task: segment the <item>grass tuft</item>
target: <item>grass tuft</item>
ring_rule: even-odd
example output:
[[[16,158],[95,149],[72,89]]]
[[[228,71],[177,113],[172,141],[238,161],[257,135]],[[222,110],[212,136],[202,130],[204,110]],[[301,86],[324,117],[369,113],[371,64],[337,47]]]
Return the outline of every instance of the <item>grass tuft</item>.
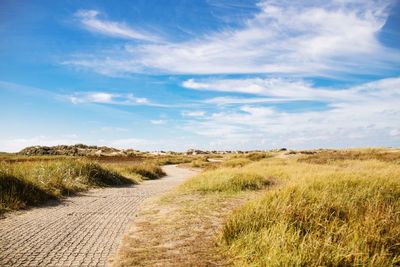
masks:
[[[128,174],[128,176],[131,175],[139,175],[141,179],[146,180],[152,180],[160,178],[166,175],[166,174],[162,169],[161,167],[155,164],[151,163],[137,163],[135,164],[131,164],[127,166],[122,169],[122,172]]]
[[[234,158],[227,160],[222,163],[222,166],[225,167],[233,168],[238,167],[242,167],[248,164],[252,163],[252,160],[245,158]]]
[[[260,175],[255,173],[244,172],[239,169],[225,168],[220,169],[212,170],[201,173],[198,175],[184,183],[181,187],[185,190],[192,191],[196,191],[204,193],[217,192],[224,192],[233,193],[248,190],[258,190],[271,183],[271,181]]]

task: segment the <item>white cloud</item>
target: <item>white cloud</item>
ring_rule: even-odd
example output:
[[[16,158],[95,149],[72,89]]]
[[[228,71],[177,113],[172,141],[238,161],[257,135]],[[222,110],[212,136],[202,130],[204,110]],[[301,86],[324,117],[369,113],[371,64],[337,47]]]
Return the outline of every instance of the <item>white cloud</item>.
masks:
[[[202,117],[206,114],[205,113],[204,111],[183,111],[180,113],[184,116],[191,117]]]
[[[122,105],[151,105],[148,99],[135,97],[133,94],[119,94],[103,92],[87,92],[83,93],[75,93],[67,97],[69,101],[74,104],[93,103],[105,104]]]
[[[166,124],[167,121],[165,120],[159,119],[161,120],[150,120],[150,123],[156,125],[161,125]]]
[[[210,74],[233,73],[283,73],[307,75],[329,75],[348,72],[359,73],[372,73],[389,67],[400,60],[400,53],[384,46],[378,39],[378,34],[387,20],[389,1],[315,1],[305,4],[303,2],[265,0],[259,3],[259,12],[245,22],[241,28],[220,30],[182,42],[172,42],[131,45],[127,45],[124,49],[115,51],[113,56],[108,53],[102,56],[99,50],[95,55],[81,56],[64,63],[92,69],[108,75],[115,75],[121,73],[154,72],[169,73]],[[91,20],[97,18],[97,12],[84,16]],[[108,60],[106,73],[104,69],[103,60]],[[254,90],[258,88],[248,88]]]
[[[185,130],[212,140],[213,144],[220,144],[220,148],[229,149],[246,147],[251,148],[262,148],[259,140],[267,140],[263,146],[267,148],[278,146],[288,146],[294,148],[326,147],[379,145],[396,146],[400,145],[400,141],[398,133],[398,127],[400,115],[400,78],[390,78],[368,83],[341,90],[354,97],[332,98],[328,101],[328,109],[316,111],[309,110],[296,112],[283,111],[275,108],[251,104],[235,106],[215,112],[201,120],[191,120],[184,126]]]
[[[149,41],[153,42],[156,41],[160,41],[159,37],[146,32],[146,31],[135,29],[123,23],[105,20],[99,18],[100,13],[95,10],[80,10],[74,15],[81,20],[80,21],[85,28],[91,31],[100,33],[106,35],[123,38],[136,40]]]
[[[126,132],[130,131],[126,128],[118,127],[112,127],[106,126],[108,127],[101,127],[101,129],[100,130],[104,132],[112,132],[110,133],[119,132]]]
[[[267,103],[272,103],[287,102],[288,100],[289,99],[269,98],[262,97],[264,98],[258,97],[251,98],[235,97],[228,97],[224,96],[222,97],[216,97],[204,100],[203,103],[212,104],[222,105],[237,104],[246,104]]]
[[[396,136],[400,136],[400,129],[392,129],[389,133],[389,135],[395,137]]]
[[[252,78],[250,79],[212,79],[198,82],[192,79],[190,79],[182,83],[182,86],[190,89],[199,90],[203,90],[234,93],[243,93],[284,99],[301,100],[312,100],[317,99],[321,100],[332,99],[347,99],[350,97],[354,97],[353,92],[348,90],[333,90],[318,88],[314,88],[312,84],[299,79],[295,80],[291,79],[275,78],[262,79],[260,78]],[[256,102],[260,101],[262,102],[275,101],[277,100],[265,98],[263,99],[252,99]],[[214,102],[218,102],[218,99],[208,101]],[[225,100],[219,99],[221,103]]]

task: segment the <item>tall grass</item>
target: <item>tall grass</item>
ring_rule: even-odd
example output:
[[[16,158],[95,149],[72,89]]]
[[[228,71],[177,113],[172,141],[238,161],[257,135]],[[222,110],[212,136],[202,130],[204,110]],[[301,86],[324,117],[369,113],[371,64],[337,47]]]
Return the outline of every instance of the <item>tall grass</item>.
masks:
[[[248,164],[252,163],[253,162],[249,159],[245,158],[233,158],[228,160],[227,160],[222,163],[222,166],[227,167],[235,168],[236,167],[242,167]]]
[[[97,163],[85,160],[55,160],[51,161],[22,162],[14,163],[0,162],[0,213],[7,210],[24,208],[28,205],[33,205],[52,198],[56,199],[64,195],[72,194],[92,187],[128,184],[134,182],[130,179],[126,178],[115,171],[103,167]]]
[[[195,191],[204,193],[217,192],[222,192],[233,193],[248,190],[258,190],[273,182],[258,174],[249,172],[244,172],[239,169],[227,168],[223,168],[221,169],[211,170],[202,173],[190,179],[181,186],[182,189],[189,191]]]
[[[385,149],[369,148],[371,149],[360,149],[338,150],[330,150],[322,151],[318,152],[306,157],[300,158],[299,161],[308,162],[308,163],[325,164],[332,162],[347,160],[371,160],[373,159],[386,162],[400,163],[400,150],[394,149],[389,150]]]
[[[242,171],[273,176],[279,185],[259,199],[251,202],[233,212],[224,225],[221,235],[223,244],[234,257],[238,266],[396,266],[400,264],[400,167],[394,161],[366,160],[346,160],[324,161],[328,164],[313,164],[291,160],[268,160],[244,166]]]
[[[121,169],[122,173],[126,174],[129,176],[134,175],[138,175],[140,179],[145,180],[151,180],[160,178],[166,174],[162,169],[162,168],[154,163],[150,163],[144,162],[146,163],[141,162],[143,163],[137,163],[126,166]]]

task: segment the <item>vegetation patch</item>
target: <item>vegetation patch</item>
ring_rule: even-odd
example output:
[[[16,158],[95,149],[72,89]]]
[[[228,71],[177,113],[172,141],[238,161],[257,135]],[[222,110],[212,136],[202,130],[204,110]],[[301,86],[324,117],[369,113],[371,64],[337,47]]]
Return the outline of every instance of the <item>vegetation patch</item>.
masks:
[[[137,163],[135,164],[129,164],[131,165],[125,167],[122,171],[127,174],[130,175],[138,175],[144,180],[151,180],[161,178],[161,177],[166,175],[164,171],[163,171],[161,167],[153,163]]]
[[[241,171],[240,169],[226,168],[222,168],[220,169],[212,170],[204,172],[189,180],[180,187],[185,190],[192,191],[196,191],[205,193],[214,192],[224,192],[233,193],[248,190],[258,190],[272,183],[272,180],[268,179],[261,175],[254,173]]]
[[[236,259],[235,264],[239,266],[399,266],[400,259],[400,170],[395,163],[372,160],[344,160],[328,165],[301,163],[291,160],[278,160],[270,162],[260,162],[247,167],[253,171],[274,174],[281,185],[266,193],[262,197],[243,206],[232,213],[221,231],[221,239],[229,254]]]
[[[227,160],[222,163],[222,166],[225,167],[235,168],[236,167],[242,167],[248,164],[252,163],[252,160],[245,158],[234,158]]]
[[[126,178],[113,170],[102,167],[97,163],[85,160],[61,160],[11,163],[5,162],[0,162],[0,210],[3,211],[23,208],[29,205],[35,205],[51,198],[57,199],[65,195],[69,195],[93,187],[119,185],[133,183],[133,180]]]
[[[299,161],[318,164],[327,164],[333,162],[341,161],[346,160],[371,160],[373,159],[381,161],[388,162],[400,163],[400,150],[396,149],[356,149],[351,150],[330,150],[320,151],[309,156],[305,157],[299,159]]]

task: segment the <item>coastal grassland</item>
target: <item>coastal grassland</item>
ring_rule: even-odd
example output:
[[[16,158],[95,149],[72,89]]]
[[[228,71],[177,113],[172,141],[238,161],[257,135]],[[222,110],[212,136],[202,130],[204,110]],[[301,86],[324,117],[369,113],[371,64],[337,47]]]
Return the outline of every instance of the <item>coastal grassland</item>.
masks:
[[[113,262],[114,266],[140,266],[151,265],[174,266],[208,266],[212,265],[227,266],[398,266],[400,262],[400,151],[393,149],[355,149],[349,150],[322,150],[301,152],[291,151],[288,157],[285,151],[274,152],[265,157],[254,156],[253,161],[245,155],[230,155],[215,169],[205,171],[188,180],[174,191],[157,200],[143,210],[132,227],[134,231],[125,237],[123,244]],[[225,164],[232,159],[246,164]]]
[[[133,180],[138,183],[144,180],[152,180],[160,178],[167,174],[162,170],[161,166],[152,161],[135,161],[131,162],[127,162],[122,162],[108,163],[103,165],[107,167],[116,171],[124,176],[129,178]]]
[[[254,198],[273,184],[273,180],[263,175],[249,172],[243,172],[240,167],[225,167],[223,163],[200,160],[206,170],[189,179],[171,192],[143,207],[139,215],[131,226],[130,232],[126,235],[120,248],[112,262],[113,266],[201,266],[226,265],[228,261],[224,254],[215,246],[215,238],[224,221],[231,210]],[[210,169],[210,162],[214,167]]]
[[[133,183],[134,181],[123,176],[114,170],[104,167],[97,163],[83,159],[66,159],[60,160],[56,160],[13,162],[0,162],[0,212],[20,209],[30,205],[35,205],[50,199],[58,199],[62,196],[69,195],[94,187],[119,185]]]
[[[213,170],[207,171],[200,174],[181,185],[181,190],[188,192],[195,192],[208,193],[213,192],[236,193],[241,191],[252,190],[259,190],[272,183],[272,181],[268,180],[263,176],[259,174],[251,172],[244,172],[237,168],[220,168]]]
[[[118,186],[139,183],[144,180],[157,179],[165,175],[157,161],[152,158],[107,157],[95,158],[63,156],[30,156],[9,155],[5,154],[1,156],[0,167],[0,214],[12,210],[16,210],[31,206],[37,205],[51,199],[58,200],[64,196],[72,195],[82,191],[97,187]]]
[[[272,159],[245,166],[243,170],[272,176],[278,185],[258,198],[233,211],[225,222],[220,233],[220,241],[227,255],[235,259],[232,265],[243,266],[398,266],[400,262],[400,176],[399,153],[395,151],[360,150],[356,151],[327,151],[298,159]]]

